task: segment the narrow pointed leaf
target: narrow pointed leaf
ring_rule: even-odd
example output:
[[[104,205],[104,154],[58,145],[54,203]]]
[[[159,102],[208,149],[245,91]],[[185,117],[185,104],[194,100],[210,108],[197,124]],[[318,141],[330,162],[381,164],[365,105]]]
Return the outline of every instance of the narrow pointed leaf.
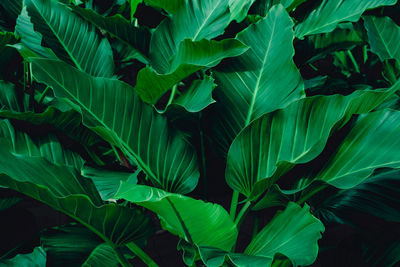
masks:
[[[366,16],[364,19],[364,26],[366,27],[369,41],[372,51],[379,56],[382,61],[386,59],[395,59],[400,62],[400,50],[398,47],[400,40],[400,28],[393,20],[388,17],[379,18],[370,16]]]
[[[296,37],[301,38],[307,35],[329,32],[333,31],[340,22],[355,22],[359,20],[364,11],[386,5],[393,5],[398,1],[394,0],[371,0],[367,1],[361,0],[323,0],[319,7],[311,12],[307,18],[296,27]]]
[[[113,56],[110,44],[106,38],[100,39],[95,30],[94,26],[89,24],[78,16],[69,11],[65,5],[52,0],[27,0],[26,4],[28,13],[36,31],[42,34],[44,41],[55,53],[59,58],[73,65],[79,69],[95,76],[104,77],[112,77],[114,72]]]
[[[279,212],[253,239],[245,251],[245,254],[257,256],[274,257],[277,252],[288,257],[295,266],[299,265],[304,266],[312,264],[316,259],[318,252],[318,245],[317,241],[321,238],[321,234],[325,229],[322,223],[310,213],[310,208],[306,205],[302,208],[291,201],[283,212]]]
[[[40,59],[32,59],[33,74],[36,79],[52,87],[57,97],[65,97],[80,107],[85,124],[109,142],[127,150],[137,161],[139,165],[150,178],[154,185],[168,191],[184,193],[190,192],[196,186],[199,176],[197,158],[195,151],[179,132],[168,130],[167,119],[154,112],[152,108],[143,103],[128,84],[114,79],[96,78],[88,75],[59,61]]]
[[[209,246],[226,250],[230,250],[235,242],[237,235],[237,231],[236,226],[225,209],[217,204],[208,203],[178,194],[169,193],[155,188],[139,185],[132,185],[122,182],[120,189],[115,198],[120,199],[125,199],[150,210],[158,214],[164,222],[164,228],[191,243],[200,246]]]
[[[292,20],[282,5],[277,5],[272,8],[266,17],[238,34],[237,39],[250,47],[247,52],[229,62],[223,70],[214,72],[217,86],[215,93],[219,115],[217,126],[217,139],[226,152],[232,141],[239,132],[252,121],[265,113],[281,108],[302,97],[303,91],[302,78],[292,59],[294,54],[293,41],[294,37]]]
[[[338,95],[326,96],[319,96],[302,99],[293,103],[284,109],[264,115],[242,131],[232,144],[229,150],[226,174],[227,183],[234,189],[249,197],[258,195],[275,182],[278,177],[290,169],[296,164],[309,162],[321,153],[332,131],[341,126],[350,119],[351,115],[368,112],[380,104],[396,90],[400,84],[398,82],[393,88],[370,91],[357,91],[347,96]]]

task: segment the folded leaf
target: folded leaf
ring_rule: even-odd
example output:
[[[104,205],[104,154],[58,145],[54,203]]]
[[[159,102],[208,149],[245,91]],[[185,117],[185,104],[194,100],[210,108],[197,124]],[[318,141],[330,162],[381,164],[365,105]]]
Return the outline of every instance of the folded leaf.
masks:
[[[0,264],[10,267],[30,266],[31,267],[46,267],[46,253],[43,249],[42,247],[35,247],[32,253],[24,254],[19,254],[17,255],[13,258],[6,260],[0,260]]]
[[[94,27],[76,15],[69,11],[67,7],[53,0],[26,0],[27,10],[36,31],[41,33],[44,41],[55,53],[59,58],[73,65],[79,69],[95,76],[104,77],[112,77],[114,72],[114,67],[113,56],[110,44],[106,38],[100,39],[96,32]]]
[[[114,198],[121,199],[125,199],[136,204],[144,207],[158,214],[164,223],[163,227],[174,234],[176,234],[190,243],[200,246],[209,246],[229,251],[235,243],[238,234],[236,226],[224,208],[216,204],[208,203],[178,194],[174,194],[163,191],[159,189],[141,185],[133,185],[122,182],[120,189]]]
[[[277,252],[286,256],[290,259],[294,266],[300,265],[304,266],[312,264],[316,259],[318,252],[318,245],[317,241],[321,238],[321,232],[324,232],[325,228],[321,222],[311,214],[307,205],[302,208],[291,201],[283,212],[279,212],[253,239],[245,251],[245,254],[257,256],[270,257],[274,257]]]
[[[382,61],[386,59],[395,59],[400,62],[400,50],[398,49],[398,45],[400,41],[400,28],[393,20],[388,17],[379,18],[370,16],[366,16],[364,19],[364,26],[366,27],[369,41],[372,51],[379,56]]]
[[[370,91],[357,91],[347,96],[338,95],[309,97],[293,103],[284,109],[264,115],[242,131],[235,140],[229,149],[226,173],[227,183],[234,189],[251,198],[260,194],[277,180],[279,176],[286,172],[296,164],[309,162],[321,153],[332,131],[340,127],[350,119],[351,115],[364,113],[368,112],[380,104],[400,87],[400,81],[391,88],[387,89]]]
[[[223,70],[215,71],[216,85],[215,96],[217,101],[218,115],[216,128],[217,140],[226,152],[230,144],[237,134],[252,121],[264,114],[285,106],[302,97],[303,91],[302,78],[292,59],[294,54],[293,42],[294,36],[292,28],[294,24],[283,6],[277,5],[271,9],[266,17],[252,25],[237,35],[237,39],[250,47],[247,52],[227,63]]]
[[[367,1],[363,0],[323,0],[319,7],[311,12],[306,19],[297,26],[295,31],[298,38],[302,38],[307,35],[329,32],[335,29],[340,22],[355,22],[359,20],[364,11],[386,5],[393,5],[398,1],[394,0],[371,0]]]
[[[114,79],[96,78],[69,66],[63,62],[36,58],[32,60],[32,70],[35,78],[53,88],[56,96],[66,98],[79,106],[83,116],[84,123],[99,135],[109,142],[125,150],[136,159],[140,167],[149,177],[155,186],[159,187],[171,192],[187,193],[194,189],[199,177],[197,155],[193,148],[179,132],[168,130],[167,119],[154,112],[151,107],[143,103],[128,84]]]
[[[218,64],[224,58],[237,56],[249,49],[239,41],[234,39],[226,39],[221,41],[207,40],[204,39],[197,42],[193,42],[188,39],[181,42],[177,53],[173,59],[171,64],[168,68],[169,71],[165,74],[160,74],[148,67],[145,68],[139,71],[135,88],[142,100],[148,103],[154,103],[169,89],[183,79],[204,67],[212,67]]]

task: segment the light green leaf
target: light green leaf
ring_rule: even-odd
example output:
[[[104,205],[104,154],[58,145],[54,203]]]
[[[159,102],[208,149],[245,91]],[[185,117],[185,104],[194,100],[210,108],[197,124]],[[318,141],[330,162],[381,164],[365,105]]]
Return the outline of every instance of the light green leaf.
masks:
[[[400,62],[400,50],[398,49],[398,45],[400,41],[400,28],[393,20],[388,17],[379,18],[370,16],[365,16],[367,17],[363,17],[364,21],[365,28],[366,28],[371,49],[374,53],[378,55],[381,60],[382,61],[386,59],[395,59]]]
[[[315,179],[320,180],[342,189],[347,189],[353,187],[366,179],[372,174],[375,169],[385,167],[396,168],[400,168],[400,142],[397,137],[400,133],[400,112],[391,110],[382,110],[367,114],[361,115],[349,133],[339,146],[337,151],[326,163],[325,167],[320,173],[316,175]]]
[[[186,39],[180,43],[179,49],[168,68],[169,71],[165,74],[160,74],[148,67],[145,68],[139,71],[135,88],[142,100],[148,103],[154,103],[169,89],[174,85],[191,74],[205,67],[212,67],[218,64],[222,59],[239,55],[246,51],[248,48],[239,41],[234,39],[227,39],[220,41],[208,40],[204,39],[197,42],[193,42],[188,39]]]
[[[227,183],[234,189],[251,198],[255,197],[260,194],[271,185],[283,174],[297,164],[309,162],[321,153],[331,133],[342,126],[350,119],[351,115],[364,113],[368,112],[380,104],[389,96],[399,89],[400,81],[390,89],[357,91],[347,96],[338,95],[309,97],[298,101],[281,110],[267,114],[258,119],[240,133],[229,149],[226,173]]]
[[[215,71],[216,85],[215,94],[219,116],[217,126],[217,140],[226,152],[230,144],[237,134],[252,121],[264,114],[285,106],[303,96],[303,86],[301,76],[293,61],[294,50],[293,45],[294,34],[292,29],[293,22],[282,5],[277,5],[272,8],[266,17],[246,29],[237,35],[237,39],[250,47],[247,52],[227,63],[223,70]]]
[[[32,67],[34,78],[52,87],[57,97],[66,98],[78,105],[83,116],[84,123],[99,135],[109,142],[121,148],[137,160],[138,164],[149,177],[155,186],[159,187],[172,192],[187,193],[195,188],[199,177],[197,156],[195,151],[179,132],[168,130],[167,119],[158,114],[149,106],[143,103],[128,84],[114,79],[98,78],[88,75],[59,61],[43,59],[32,59]]]
[[[28,254],[19,254],[14,257],[14,258],[6,260],[0,260],[0,264],[3,265],[10,267],[19,267],[23,266],[36,267],[46,267],[46,253],[43,249],[42,247],[37,247],[35,248],[34,248],[33,252]]]
[[[110,44],[106,38],[100,39],[96,32],[94,27],[73,13],[64,5],[53,0],[27,0],[26,3],[27,10],[36,31],[41,33],[44,41],[55,53],[59,58],[73,65],[79,69],[95,76],[104,77],[112,77],[114,70],[113,56]]]
[[[253,239],[245,251],[245,254],[257,256],[270,257],[274,257],[277,252],[288,257],[292,262],[294,266],[300,265],[304,266],[312,264],[316,259],[318,252],[318,245],[317,241],[321,238],[321,234],[325,229],[322,223],[309,212],[310,207],[305,204],[303,208],[293,202],[289,202],[288,206],[283,212],[279,212]]]
[[[295,32],[297,37],[302,39],[304,36],[321,33],[330,32],[335,29],[338,24],[342,22],[353,22],[358,21],[360,17],[366,10],[388,5],[393,5],[398,1],[394,0],[367,0],[369,1],[361,0],[323,0],[319,7],[311,12],[304,21],[297,25]]]
[[[120,189],[114,198],[121,199],[125,199],[136,204],[144,207],[158,214],[164,223],[163,227],[174,234],[176,234],[190,243],[200,246],[209,246],[229,251],[235,243],[237,236],[237,231],[236,226],[224,208],[216,204],[208,203],[178,194],[169,193],[156,188],[140,185],[131,185],[122,181]]]
[[[236,20],[238,23],[242,21],[246,16],[250,8],[255,1],[256,0],[229,0],[229,6],[231,15],[230,20],[231,21]]]

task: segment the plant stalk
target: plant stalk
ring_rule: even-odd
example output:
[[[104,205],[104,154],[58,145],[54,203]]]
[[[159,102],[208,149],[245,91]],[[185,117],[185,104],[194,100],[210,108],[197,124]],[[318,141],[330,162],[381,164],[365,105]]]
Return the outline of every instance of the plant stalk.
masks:
[[[244,216],[248,211],[249,206],[250,208],[251,202],[252,201],[247,201],[238,214],[238,215],[235,220],[235,224],[237,225],[238,229],[243,221],[244,217]]]
[[[143,261],[147,266],[152,267],[158,267],[159,265],[146,253],[138,246],[135,243],[131,242],[125,245],[129,249]]]
[[[177,84],[175,84],[172,88],[171,94],[167,104],[168,107],[173,101],[177,91]]]
[[[360,73],[360,70],[358,64],[355,59],[351,51],[349,50],[347,50],[347,53],[351,61],[354,66],[355,69],[357,73]]]
[[[42,93],[38,101],[39,106],[43,100],[44,99],[46,94],[50,88],[51,87],[47,86]]]
[[[329,186],[325,184],[321,186],[316,188],[308,193],[303,197],[299,200],[298,199],[297,204],[301,205],[302,204],[311,197],[322,190],[328,187]]]
[[[234,190],[232,196],[231,204],[230,209],[230,216],[232,219],[233,220],[235,219],[237,206],[238,205],[239,193],[238,191]]]

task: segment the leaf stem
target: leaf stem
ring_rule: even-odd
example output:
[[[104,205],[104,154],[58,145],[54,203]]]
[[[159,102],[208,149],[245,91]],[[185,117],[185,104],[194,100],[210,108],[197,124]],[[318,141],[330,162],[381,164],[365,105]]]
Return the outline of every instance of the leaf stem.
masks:
[[[257,235],[259,226],[259,218],[256,214],[254,217],[254,223],[252,237],[253,238]]]
[[[118,260],[122,267],[130,267],[132,266],[129,262],[123,255],[122,253],[115,248],[114,249],[115,253],[118,259]]]
[[[143,261],[147,266],[152,267],[158,267],[158,264],[146,253],[138,246],[135,243],[131,242],[126,244],[126,247],[129,249]]]
[[[50,88],[51,87],[47,86],[42,93],[38,101],[39,106],[43,100],[44,99],[46,94]]]
[[[235,223],[237,226],[239,228],[243,220],[244,216],[248,211],[249,206],[250,208],[251,202],[252,201],[247,201],[238,214],[238,215],[235,220]]]
[[[171,104],[173,101],[177,91],[177,84],[175,84],[172,88],[171,94],[167,104],[167,106]]]
[[[325,184],[321,186],[316,188],[313,190],[309,192],[299,200],[298,199],[297,204],[301,205],[302,204],[311,197],[322,190],[328,187],[328,186],[329,185]]]
[[[349,50],[347,50],[347,53],[351,61],[354,66],[357,73],[360,73],[360,70],[358,64],[355,59],[351,51]]]
[[[230,209],[230,216],[232,219],[233,220],[235,219],[237,206],[238,205],[239,193],[238,191],[234,190],[232,196],[231,204]]]
[[[366,44],[363,48],[363,63],[365,64],[367,62],[368,58],[368,55],[367,46]]]

